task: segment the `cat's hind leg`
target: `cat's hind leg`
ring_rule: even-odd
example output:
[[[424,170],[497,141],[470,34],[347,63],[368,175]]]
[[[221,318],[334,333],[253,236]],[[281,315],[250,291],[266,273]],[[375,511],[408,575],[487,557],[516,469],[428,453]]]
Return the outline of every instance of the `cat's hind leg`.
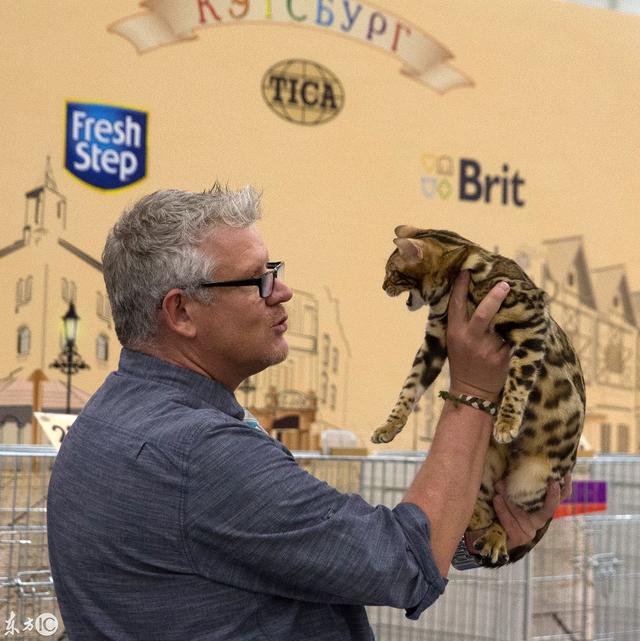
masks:
[[[505,472],[507,452],[506,447],[492,443],[489,447],[485,464],[479,493],[470,522],[467,529],[472,530],[488,529],[475,541],[474,546],[480,555],[486,559],[486,564],[497,566],[502,565],[508,561],[507,535],[497,520],[492,502],[495,493],[494,484],[503,477]]]
[[[552,466],[550,460],[542,455],[519,455],[515,457],[511,456],[510,463],[510,469],[505,479],[507,496],[514,503],[527,512],[533,512],[540,509],[543,505],[547,487],[547,480],[552,476]],[[486,558],[488,565],[499,566],[509,561],[517,560],[533,547],[542,534],[532,542],[521,546],[513,550],[514,557],[509,559],[507,535],[500,522],[494,521],[483,535],[475,541],[474,546],[480,555]]]
[[[548,481],[554,477],[553,466],[551,461],[546,455],[522,454],[512,460],[510,469],[506,479],[507,496],[514,503],[527,512],[534,512],[542,507],[546,494]]]

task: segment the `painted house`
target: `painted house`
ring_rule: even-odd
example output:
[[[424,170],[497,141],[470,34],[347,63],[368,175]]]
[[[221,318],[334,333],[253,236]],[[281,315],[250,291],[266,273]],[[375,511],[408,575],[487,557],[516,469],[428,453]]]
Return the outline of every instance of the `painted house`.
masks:
[[[43,409],[50,411],[64,411],[66,402],[66,376],[50,366],[59,356],[64,346],[62,318],[73,301],[80,319],[77,349],[89,368],[72,377],[71,409],[77,412],[107,374],[117,363],[119,350],[102,275],[102,266],[98,260],[65,238],[68,222],[67,201],[58,190],[48,161],[43,183],[26,192],[24,213],[16,212],[4,217],[8,222],[5,237],[15,237],[12,241],[0,247],[0,268],[6,293],[5,304],[0,312],[2,325],[5,329],[0,346],[0,436],[4,442],[29,442],[20,431],[31,422],[31,400],[27,391],[31,384],[26,384],[37,370],[44,374]]]
[[[48,160],[43,183],[25,193],[25,210],[6,216],[10,224],[6,234],[14,239],[0,247],[0,271],[5,289],[5,305],[0,313],[3,331],[0,346],[0,443],[31,442],[31,416],[34,394],[38,392],[33,382],[34,372],[41,372],[47,380],[42,381],[39,395],[44,411],[65,412],[67,376],[50,366],[59,356],[64,346],[62,319],[72,301],[81,320],[77,343],[78,352],[89,367],[72,377],[71,410],[76,414],[110,371],[116,370],[120,351],[103,279],[101,262],[65,238],[68,224],[72,222],[65,197],[58,189]],[[238,401],[257,410],[275,406],[280,410],[303,410],[316,435],[325,428],[344,427],[347,419],[347,391],[350,351],[340,320],[338,302],[326,288],[316,293],[298,291],[288,306],[290,354],[286,361],[251,378],[236,393]]]

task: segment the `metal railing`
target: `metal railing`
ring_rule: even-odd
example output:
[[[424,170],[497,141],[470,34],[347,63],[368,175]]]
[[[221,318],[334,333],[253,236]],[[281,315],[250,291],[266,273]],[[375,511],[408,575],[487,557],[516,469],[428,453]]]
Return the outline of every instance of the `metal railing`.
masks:
[[[46,498],[51,469],[57,452],[53,447],[3,445],[0,451],[0,638],[30,640],[46,638],[37,632],[47,616],[54,615],[60,623],[59,630],[50,639],[63,639],[64,634],[49,566],[46,525]]]
[[[573,474],[575,480],[605,480],[608,486],[608,505],[605,513],[556,519],[539,545],[519,563],[496,570],[483,569],[461,572],[451,569],[446,593],[416,621],[408,621],[401,610],[383,607],[368,607],[369,617],[378,641],[416,641],[424,639],[443,641],[638,641],[640,637],[640,457],[608,456],[579,459]],[[345,492],[358,493],[371,503],[392,507],[400,501],[425,456],[328,457],[300,452],[295,455],[299,463],[311,473]]]
[[[608,484],[608,508],[606,513],[555,519],[541,543],[519,563],[496,570],[451,571],[446,592],[418,621],[409,621],[402,610],[385,607],[367,608],[378,641],[415,641],[426,639],[441,641],[636,641],[640,640],[640,457],[609,456],[578,460],[573,478],[588,480],[605,480]],[[0,450],[0,637],[27,640],[42,639],[33,626],[39,615],[52,612],[60,620],[60,629],[51,639],[65,639],[49,569],[46,533],[46,492],[56,450],[49,447],[3,446]],[[306,470],[344,492],[358,493],[372,504],[396,505],[401,499],[425,456],[324,456],[307,452],[296,452],[296,459]],[[7,622],[13,617],[16,633],[7,634]]]

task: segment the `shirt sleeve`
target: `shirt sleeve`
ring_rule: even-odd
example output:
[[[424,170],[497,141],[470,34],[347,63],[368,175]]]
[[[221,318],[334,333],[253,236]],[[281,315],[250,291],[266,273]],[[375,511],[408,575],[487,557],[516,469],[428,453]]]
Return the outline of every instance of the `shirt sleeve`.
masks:
[[[193,445],[186,470],[183,523],[186,549],[196,572],[214,580],[240,588],[289,598],[319,602],[382,605],[406,608],[408,618],[417,618],[444,590],[447,582],[439,574],[431,553],[429,523],[423,512],[415,504],[403,503],[392,510],[383,506],[372,506],[358,495],[343,494],[304,471],[287,452],[268,436],[241,424],[231,424],[207,429]]]

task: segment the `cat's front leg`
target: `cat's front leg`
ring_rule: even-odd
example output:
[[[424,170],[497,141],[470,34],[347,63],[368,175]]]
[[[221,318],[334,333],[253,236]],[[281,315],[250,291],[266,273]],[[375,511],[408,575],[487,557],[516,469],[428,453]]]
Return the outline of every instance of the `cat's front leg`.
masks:
[[[511,350],[510,366],[503,390],[499,409],[493,431],[494,440],[499,443],[509,443],[517,437],[521,428],[530,393],[536,382],[545,353],[545,341],[547,330],[547,324],[542,320],[539,325],[529,329],[520,329],[512,331],[510,336]]]
[[[372,442],[377,443],[386,443],[391,441],[402,430],[408,419],[415,405],[426,389],[420,382],[424,368],[424,345],[417,352],[411,371],[407,377],[394,407],[390,413],[384,424],[375,430],[371,438]]]
[[[439,374],[446,359],[445,325],[440,321],[430,321],[427,330],[424,343],[418,351],[415,358],[410,372],[406,379],[395,405],[384,424],[375,430],[371,438],[374,443],[384,443],[389,442],[402,430],[415,406],[424,392],[431,384]]]

